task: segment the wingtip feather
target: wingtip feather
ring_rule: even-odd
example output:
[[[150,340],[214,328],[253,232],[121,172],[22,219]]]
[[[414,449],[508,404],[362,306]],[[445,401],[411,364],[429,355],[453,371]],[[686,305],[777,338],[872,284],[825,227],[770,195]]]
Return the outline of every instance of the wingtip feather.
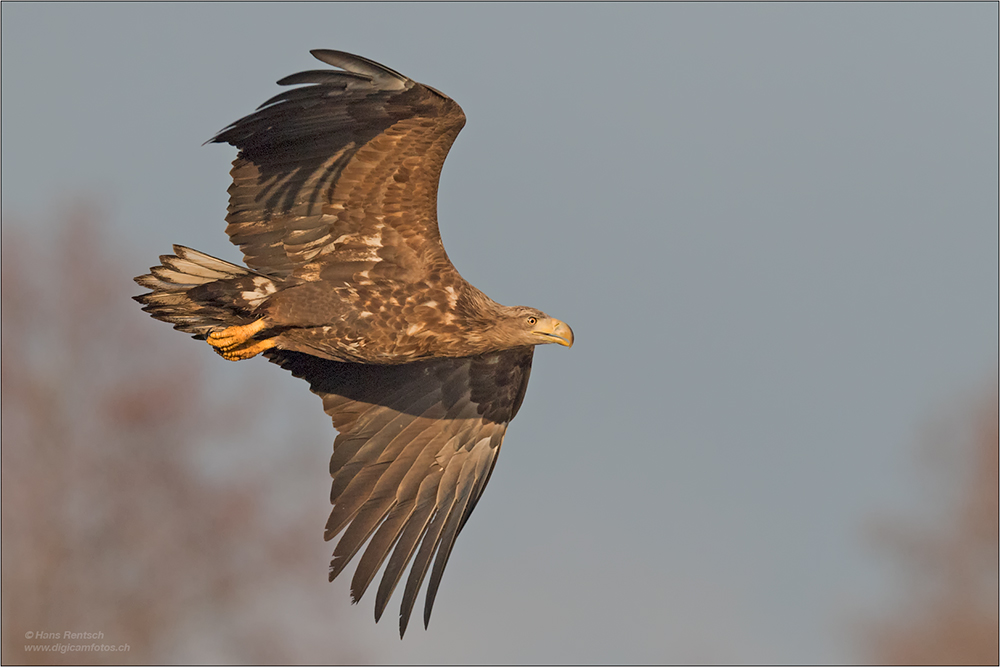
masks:
[[[370,77],[380,88],[388,90],[402,90],[410,82],[409,78],[379,63],[363,57],[338,50],[326,49],[313,49],[309,52],[317,59],[325,63],[342,69],[346,71]]]

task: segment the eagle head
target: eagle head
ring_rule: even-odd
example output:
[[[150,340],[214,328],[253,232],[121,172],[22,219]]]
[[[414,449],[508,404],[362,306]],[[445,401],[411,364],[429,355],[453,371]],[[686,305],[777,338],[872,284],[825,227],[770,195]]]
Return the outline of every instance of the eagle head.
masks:
[[[497,321],[497,333],[501,334],[505,340],[510,342],[512,347],[543,344],[548,343],[555,343],[571,348],[575,340],[572,330],[567,324],[536,309],[523,306],[518,306],[505,309],[504,316]]]

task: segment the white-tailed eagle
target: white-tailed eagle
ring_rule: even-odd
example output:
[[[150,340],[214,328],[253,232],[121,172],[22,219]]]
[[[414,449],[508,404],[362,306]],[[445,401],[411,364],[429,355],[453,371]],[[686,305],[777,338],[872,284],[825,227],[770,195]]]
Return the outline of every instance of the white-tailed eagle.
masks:
[[[206,341],[227,360],[242,360],[261,354],[311,384],[338,431],[330,464],[333,508],[324,533],[328,541],[338,536],[328,577],[333,581],[367,542],[352,579],[352,598],[358,601],[388,558],[376,597],[375,616],[379,620],[407,565],[412,562],[402,597],[399,634],[405,631],[420,585],[430,571],[423,617],[426,626],[452,546],[490,479],[507,425],[519,410],[527,384],[535,344],[573,345],[571,327],[533,308],[500,306],[462,278],[447,257],[438,231],[436,202],[439,178],[446,155],[466,120],[461,107],[445,95],[365,58],[333,50],[314,50],[314,57],[337,68],[300,72],[277,82],[291,87],[212,138],[240,150],[232,168],[227,233],[243,253],[247,269],[179,245],[137,282],[152,292],[135,297],[152,316]]]

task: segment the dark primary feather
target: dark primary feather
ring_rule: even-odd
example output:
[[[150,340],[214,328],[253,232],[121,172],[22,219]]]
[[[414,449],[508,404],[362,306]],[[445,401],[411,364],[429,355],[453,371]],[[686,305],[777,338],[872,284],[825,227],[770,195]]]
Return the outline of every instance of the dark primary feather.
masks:
[[[330,361],[295,352],[269,351],[269,359],[308,381],[313,392],[320,396],[339,433],[331,460],[333,509],[325,538],[331,539],[343,532],[335,548],[330,573],[331,580],[341,573],[368,540],[352,581],[352,598],[359,601],[385,560],[389,560],[377,593],[375,613],[379,619],[407,564],[413,559],[400,609],[400,631],[404,633],[421,584],[430,569],[423,617],[426,626],[454,541],[482,493],[494,465],[507,425],[519,408],[528,380],[533,349],[529,346],[467,358],[434,359],[401,365],[368,365]]]
[[[401,89],[410,81],[407,77],[381,64],[364,57],[340,51],[327,49],[314,49],[310,53],[318,59],[326,63],[363,76],[367,76],[374,80],[381,89]]]

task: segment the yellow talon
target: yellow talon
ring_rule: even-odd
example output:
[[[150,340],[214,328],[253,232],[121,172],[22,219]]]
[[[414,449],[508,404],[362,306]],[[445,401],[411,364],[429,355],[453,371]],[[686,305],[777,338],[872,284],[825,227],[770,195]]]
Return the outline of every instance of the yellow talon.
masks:
[[[263,339],[265,340],[254,341],[224,348],[216,348],[216,352],[228,360],[233,361],[237,361],[251,358],[275,346],[277,343],[275,338]]]
[[[220,355],[229,360],[236,361],[250,358],[276,345],[276,339],[252,340],[256,334],[268,328],[268,323],[262,318],[248,324],[229,327],[220,331],[210,333],[207,337],[207,341]]]
[[[264,317],[246,325],[242,325],[232,326],[222,330],[210,333],[207,338],[207,342],[212,346],[222,351],[233,349],[244,344],[255,335],[269,326]]]

